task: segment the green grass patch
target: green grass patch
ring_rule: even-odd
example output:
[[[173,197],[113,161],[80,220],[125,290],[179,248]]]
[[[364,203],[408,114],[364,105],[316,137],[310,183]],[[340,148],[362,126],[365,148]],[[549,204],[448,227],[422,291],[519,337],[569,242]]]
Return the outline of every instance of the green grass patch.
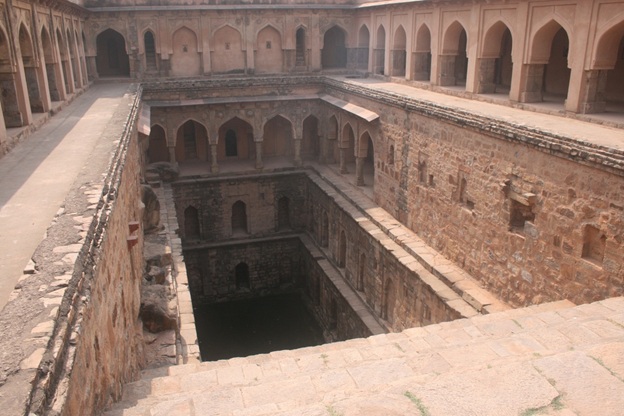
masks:
[[[419,398],[417,398],[414,394],[409,391],[405,391],[404,395],[413,403],[416,405],[419,411],[421,416],[430,416],[430,413],[426,407]]]

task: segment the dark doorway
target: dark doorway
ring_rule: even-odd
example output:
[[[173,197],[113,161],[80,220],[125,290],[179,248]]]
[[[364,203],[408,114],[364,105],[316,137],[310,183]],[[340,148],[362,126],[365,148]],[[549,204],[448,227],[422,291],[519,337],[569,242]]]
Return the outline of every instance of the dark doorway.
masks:
[[[347,52],[345,44],[345,32],[338,27],[334,26],[325,33],[323,47],[321,55],[322,67],[323,69],[342,68],[346,68],[347,56]]]
[[[125,40],[121,34],[112,29],[108,29],[98,35],[96,39],[97,54],[96,59],[96,65],[99,76],[130,76],[129,59],[126,50]]]

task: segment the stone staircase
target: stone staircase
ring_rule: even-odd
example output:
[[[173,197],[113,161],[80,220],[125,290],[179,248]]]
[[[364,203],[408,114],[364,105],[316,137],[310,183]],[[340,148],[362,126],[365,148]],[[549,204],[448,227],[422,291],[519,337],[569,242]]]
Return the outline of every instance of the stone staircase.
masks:
[[[313,347],[226,360],[157,368],[144,371],[142,379],[125,386],[122,400],[105,414],[109,416],[205,415],[252,416],[268,415],[317,416],[456,415],[624,415],[624,298],[613,298],[591,304],[575,306],[567,300],[485,315],[382,335]]]

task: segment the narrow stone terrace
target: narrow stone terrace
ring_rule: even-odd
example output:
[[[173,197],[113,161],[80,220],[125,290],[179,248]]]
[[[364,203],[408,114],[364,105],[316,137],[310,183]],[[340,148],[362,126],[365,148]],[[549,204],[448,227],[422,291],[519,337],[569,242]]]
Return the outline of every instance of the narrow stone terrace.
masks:
[[[161,368],[144,372],[142,380],[126,386],[123,400],[107,412],[107,416],[158,415],[191,415],[204,414],[230,416],[290,415],[294,416],[433,415],[620,415],[624,405],[624,298],[614,298],[577,307],[566,301],[551,303],[381,335],[320,346],[227,360]]]

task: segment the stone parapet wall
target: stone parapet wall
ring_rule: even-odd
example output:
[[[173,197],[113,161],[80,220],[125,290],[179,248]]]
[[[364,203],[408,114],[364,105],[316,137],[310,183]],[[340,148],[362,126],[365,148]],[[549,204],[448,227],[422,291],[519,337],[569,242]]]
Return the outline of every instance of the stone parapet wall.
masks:
[[[623,294],[624,289],[624,257],[623,224],[624,154],[620,150],[516,123],[399,95],[328,80],[329,92],[340,98],[380,113],[380,137],[375,138],[375,153],[380,157],[376,165],[375,200],[401,222],[413,230],[430,245],[480,281],[483,286],[502,299],[516,306],[566,299],[579,304]],[[383,165],[391,144],[396,150],[397,158],[390,168]]]
[[[119,137],[119,143],[112,157],[96,207],[81,250],[77,256],[75,268],[61,302],[53,334],[44,357],[46,372],[40,371],[34,383],[30,412],[38,414],[58,413],[63,415],[96,414],[121,397],[122,384],[136,378],[142,364],[142,322],[138,319],[141,279],[144,268],[142,229],[132,227],[141,223],[142,214],[139,179],[140,171],[136,125],[140,96],[139,90],[126,95],[127,106],[120,105],[120,109],[114,115],[107,133]]]

